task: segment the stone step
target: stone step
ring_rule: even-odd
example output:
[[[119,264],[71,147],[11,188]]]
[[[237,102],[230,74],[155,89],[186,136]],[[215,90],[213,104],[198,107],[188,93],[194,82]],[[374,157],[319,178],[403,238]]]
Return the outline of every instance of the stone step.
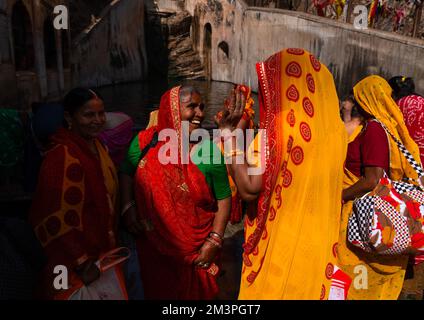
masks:
[[[168,77],[172,78],[187,79],[199,79],[205,77],[204,67],[198,54],[194,49],[192,41],[190,37],[190,30],[192,19],[191,15],[187,12],[180,12],[175,15],[170,17],[166,20],[168,31],[168,42],[167,46],[168,50]]]

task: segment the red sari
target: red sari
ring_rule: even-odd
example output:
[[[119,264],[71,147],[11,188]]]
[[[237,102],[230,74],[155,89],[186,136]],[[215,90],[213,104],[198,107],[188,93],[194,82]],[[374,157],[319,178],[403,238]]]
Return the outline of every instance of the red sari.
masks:
[[[99,154],[98,160],[91,151],[87,143],[80,137],[64,129],[60,129],[53,137],[54,146],[47,154],[40,171],[39,181],[30,212],[30,220],[48,258],[48,263],[41,276],[40,294],[42,298],[53,299],[67,299],[83,285],[81,281],[73,271],[76,266],[81,264],[89,258],[97,259],[101,255],[116,247],[115,229],[116,223],[115,207],[117,192],[117,177],[113,162],[100,142],[96,140],[96,144]],[[54,268],[59,265],[67,266],[69,277],[69,290],[61,291],[53,289],[54,277]]]
[[[158,155],[160,148],[166,143],[159,141],[156,147],[150,149],[148,153],[140,162],[136,173],[135,192],[140,217],[146,228],[146,234],[137,240],[137,248],[140,259],[140,267],[146,299],[151,300],[165,299],[172,300],[188,300],[211,299],[219,292],[213,272],[196,267],[193,262],[198,257],[198,253],[212,229],[214,219],[217,208],[216,202],[203,174],[193,163],[187,165],[177,164],[160,164]],[[175,129],[178,136],[178,150],[181,150],[181,126],[179,96],[179,86],[164,94],[161,101],[158,118],[158,125],[140,133],[139,138],[140,149],[144,148],[151,140],[155,132],[159,132],[164,129]]]

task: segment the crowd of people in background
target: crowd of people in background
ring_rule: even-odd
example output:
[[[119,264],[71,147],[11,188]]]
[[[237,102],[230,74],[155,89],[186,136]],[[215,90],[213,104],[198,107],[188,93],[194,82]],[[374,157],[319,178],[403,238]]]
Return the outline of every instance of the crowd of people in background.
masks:
[[[153,113],[146,129],[134,134],[133,119],[122,113],[107,113],[101,96],[92,89],[77,88],[70,91],[61,104],[34,105],[32,114],[5,109],[0,110],[1,139],[0,166],[4,179],[13,174],[10,170],[19,158],[26,159],[24,179],[27,191],[34,192],[28,219],[32,229],[5,220],[0,225],[0,238],[5,255],[0,261],[0,297],[66,300],[130,299],[165,300],[193,300],[216,299],[220,290],[217,279],[222,272],[221,256],[227,224],[244,222],[244,237],[239,295],[240,300],[373,300],[400,299],[412,280],[416,297],[422,298],[424,289],[423,255],[419,252],[385,255],[360,249],[349,240],[349,220],[356,214],[355,201],[377,191],[383,181],[408,181],[419,189],[424,181],[411,162],[421,165],[424,160],[424,98],[416,92],[413,79],[399,75],[387,80],[377,75],[368,76],[357,83],[349,95],[339,100],[333,77],[327,67],[306,50],[290,48],[277,53],[257,65],[260,118],[256,119],[260,130],[252,143],[241,147],[234,132],[254,128],[255,113],[252,108],[251,88],[238,84],[223,100],[223,110],[215,117],[221,136],[209,140],[189,141],[189,162],[181,162],[184,134],[181,123],[188,123],[189,133],[201,128],[207,106],[196,88],[185,86],[174,87],[163,94],[159,109]],[[160,159],[167,146],[176,147],[178,163],[163,163]],[[364,266],[367,276],[367,288],[355,286],[356,266]],[[380,235],[379,242],[389,248],[395,240],[390,224]],[[424,202],[417,201],[416,221],[422,223],[419,233],[424,234]],[[175,131],[175,139],[164,140],[159,137],[164,130]],[[260,174],[248,174],[251,168],[263,168]],[[56,270],[59,265],[67,269],[66,277]],[[417,248],[424,248],[424,239],[419,238]],[[21,270],[16,265],[28,266]]]

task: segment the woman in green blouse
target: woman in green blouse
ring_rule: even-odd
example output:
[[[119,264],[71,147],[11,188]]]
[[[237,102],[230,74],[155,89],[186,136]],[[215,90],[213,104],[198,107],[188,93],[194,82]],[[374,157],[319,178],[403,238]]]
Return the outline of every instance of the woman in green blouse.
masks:
[[[216,259],[222,246],[222,242],[231,207],[231,195],[226,168],[222,154],[216,145],[208,139],[198,144],[190,144],[190,160],[187,165],[181,162],[182,122],[187,120],[190,133],[199,128],[204,118],[204,105],[198,91],[191,87],[175,87],[163,95],[159,111],[157,125],[141,132],[132,142],[127,158],[122,165],[120,177],[123,218],[129,231],[137,235],[137,251],[140,261],[141,273],[146,299],[186,300],[191,299],[213,299],[219,293],[215,278],[219,269],[216,263]],[[178,154],[178,162],[165,164],[160,161],[161,150],[169,146],[174,147]],[[177,141],[158,141],[158,134],[166,129],[172,129],[176,133]]]

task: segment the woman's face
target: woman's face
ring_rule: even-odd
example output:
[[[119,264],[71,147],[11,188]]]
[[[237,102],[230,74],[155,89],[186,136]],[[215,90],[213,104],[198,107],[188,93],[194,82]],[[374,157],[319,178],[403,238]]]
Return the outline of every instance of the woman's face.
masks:
[[[106,116],[103,101],[99,99],[90,99],[86,104],[81,107],[75,112],[71,118],[71,131],[75,133],[88,140],[96,138],[100,134],[104,127],[106,122]]]
[[[347,111],[351,111],[354,106],[354,103],[353,102],[349,100],[346,100],[342,102],[342,109]]]
[[[181,121],[189,121],[189,130],[190,134],[193,130],[200,128],[202,123],[204,119],[204,113],[205,105],[203,104],[201,96],[198,93],[194,92],[192,94],[181,97]]]

